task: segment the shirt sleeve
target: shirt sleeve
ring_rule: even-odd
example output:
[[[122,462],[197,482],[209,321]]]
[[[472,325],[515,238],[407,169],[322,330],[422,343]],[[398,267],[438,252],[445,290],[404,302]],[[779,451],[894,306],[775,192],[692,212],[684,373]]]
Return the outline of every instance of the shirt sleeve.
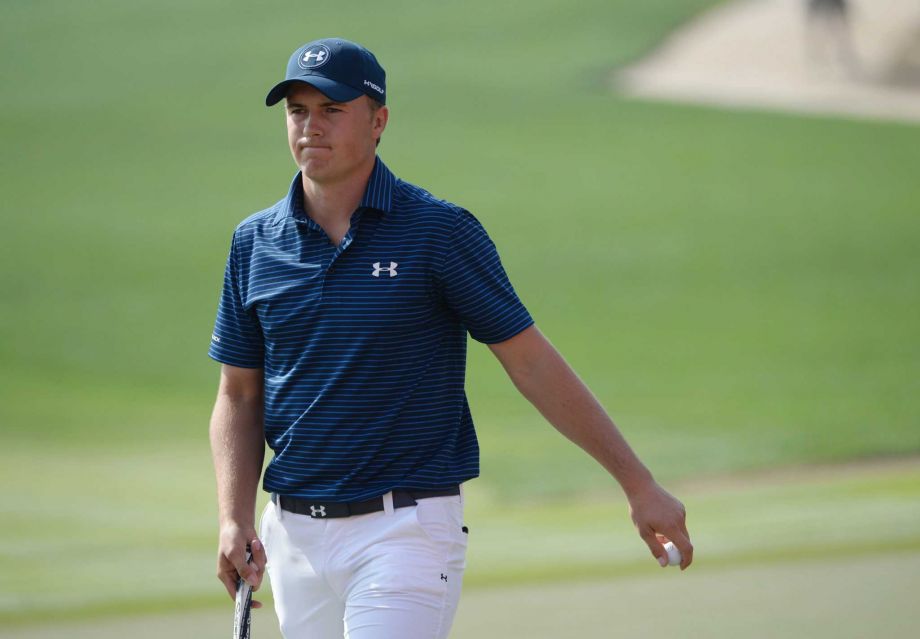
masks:
[[[515,292],[502,265],[496,248],[479,221],[468,211],[462,210],[452,231],[448,248],[440,275],[441,286],[447,305],[460,319],[474,339],[487,344],[496,343],[509,339],[534,323],[529,313]]]
[[[240,284],[240,266],[238,252],[237,238],[235,234],[230,250],[225,271],[223,286],[218,307],[217,316],[208,354],[212,358],[222,363],[245,368],[264,368],[264,342],[261,327],[253,309],[244,307]]]

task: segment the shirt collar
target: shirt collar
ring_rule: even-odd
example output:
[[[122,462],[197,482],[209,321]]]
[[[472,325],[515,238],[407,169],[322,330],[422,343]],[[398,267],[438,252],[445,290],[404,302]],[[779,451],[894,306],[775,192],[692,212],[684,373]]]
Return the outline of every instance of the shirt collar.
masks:
[[[384,213],[390,212],[392,208],[393,193],[397,178],[386,166],[378,155],[366,186],[364,194],[359,204],[359,208],[371,208]],[[303,192],[300,172],[298,172],[293,179],[288,195],[276,213],[275,222],[280,222],[287,217],[293,217],[302,219],[306,217],[303,206]]]

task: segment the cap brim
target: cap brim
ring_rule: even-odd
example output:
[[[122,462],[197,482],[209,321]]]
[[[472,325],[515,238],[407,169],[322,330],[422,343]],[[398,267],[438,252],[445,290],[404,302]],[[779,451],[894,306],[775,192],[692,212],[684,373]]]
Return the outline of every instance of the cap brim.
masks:
[[[273,87],[268,94],[265,101],[267,106],[272,106],[286,97],[290,86],[296,83],[303,83],[313,86],[332,100],[339,102],[348,102],[364,95],[362,91],[318,75],[306,75],[299,78],[284,80]]]

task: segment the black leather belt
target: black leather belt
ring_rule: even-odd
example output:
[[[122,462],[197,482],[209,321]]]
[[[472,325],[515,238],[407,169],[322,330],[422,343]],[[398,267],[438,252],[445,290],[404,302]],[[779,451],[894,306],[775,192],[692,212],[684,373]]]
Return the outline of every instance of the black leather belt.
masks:
[[[346,503],[340,502],[322,502],[272,493],[272,501],[280,506],[283,510],[297,514],[305,515],[315,518],[339,518],[367,514],[384,510],[383,496],[363,501]],[[399,489],[392,491],[394,509],[416,505],[417,500],[434,497],[455,496],[460,495],[460,486],[454,486],[449,488],[440,490],[405,490]]]

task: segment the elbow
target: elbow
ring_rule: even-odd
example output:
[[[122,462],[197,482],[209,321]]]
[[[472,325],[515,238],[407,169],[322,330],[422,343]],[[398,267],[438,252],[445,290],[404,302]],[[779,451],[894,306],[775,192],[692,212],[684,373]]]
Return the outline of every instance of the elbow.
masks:
[[[263,401],[263,392],[262,388],[246,387],[226,387],[222,386],[218,392],[218,401],[222,401],[234,406],[243,407],[251,407],[257,405],[261,406]]]
[[[221,372],[221,377],[218,389],[218,401],[224,401],[236,405],[244,405],[261,404],[263,400],[264,386],[262,369],[249,369],[233,367],[228,365],[223,365]]]
[[[538,379],[538,369],[533,366],[519,366],[512,369],[505,370],[516,389],[526,398],[531,400],[539,386]]]

